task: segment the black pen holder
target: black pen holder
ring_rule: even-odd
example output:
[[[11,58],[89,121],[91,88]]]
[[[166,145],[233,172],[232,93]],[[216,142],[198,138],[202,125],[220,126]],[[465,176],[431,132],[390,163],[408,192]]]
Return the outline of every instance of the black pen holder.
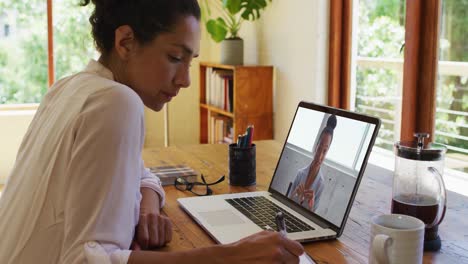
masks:
[[[237,186],[250,186],[256,184],[256,147],[254,143],[249,147],[237,147],[237,144],[229,144],[229,184]]]

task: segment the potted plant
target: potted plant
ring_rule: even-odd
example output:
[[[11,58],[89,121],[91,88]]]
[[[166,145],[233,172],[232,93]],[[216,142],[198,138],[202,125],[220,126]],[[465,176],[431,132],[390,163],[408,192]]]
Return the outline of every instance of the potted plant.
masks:
[[[260,18],[260,11],[264,9],[267,5],[268,1],[270,2],[273,0],[205,0],[202,6],[203,14],[203,20],[206,26],[207,31],[215,42],[221,43],[221,63],[224,64],[243,65],[243,41],[238,34],[244,20],[253,21]],[[221,15],[215,18],[211,18],[212,13],[210,7],[215,8],[217,12]],[[212,5],[207,4],[209,1]]]

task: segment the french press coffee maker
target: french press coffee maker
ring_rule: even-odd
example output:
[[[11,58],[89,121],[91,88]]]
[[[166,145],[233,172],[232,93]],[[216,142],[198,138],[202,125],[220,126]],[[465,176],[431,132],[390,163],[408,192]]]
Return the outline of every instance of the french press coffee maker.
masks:
[[[394,149],[396,157],[395,162],[395,169],[393,182],[392,213],[409,215],[421,219],[425,224],[424,251],[436,251],[440,249],[441,245],[441,241],[438,232],[438,226],[444,218],[446,207],[446,191],[444,182],[442,176],[444,164],[444,156],[446,152],[446,147],[439,144],[428,143],[426,147],[423,140],[430,137],[428,133],[415,133],[416,141],[412,142],[395,142]]]

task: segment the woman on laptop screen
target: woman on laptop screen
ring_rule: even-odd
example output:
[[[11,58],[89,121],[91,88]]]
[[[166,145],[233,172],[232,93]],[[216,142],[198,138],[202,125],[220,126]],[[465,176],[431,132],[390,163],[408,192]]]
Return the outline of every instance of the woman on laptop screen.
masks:
[[[319,134],[318,142],[316,143],[313,158],[310,164],[303,168],[299,169],[291,188],[292,192],[287,196],[291,199],[312,211],[316,210],[322,192],[324,187],[324,178],[321,171],[321,166],[326,156],[332,142],[334,130],[337,123],[336,115],[330,115],[327,120],[327,124]]]

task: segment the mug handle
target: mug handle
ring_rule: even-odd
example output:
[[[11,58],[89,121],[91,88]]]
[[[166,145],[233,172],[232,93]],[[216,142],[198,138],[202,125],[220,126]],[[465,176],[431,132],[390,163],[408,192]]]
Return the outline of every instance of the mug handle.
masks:
[[[392,244],[392,238],[384,234],[377,234],[374,238],[372,242],[372,255],[376,258],[378,263],[381,264],[385,264],[389,263],[388,255],[387,251],[388,247]]]

